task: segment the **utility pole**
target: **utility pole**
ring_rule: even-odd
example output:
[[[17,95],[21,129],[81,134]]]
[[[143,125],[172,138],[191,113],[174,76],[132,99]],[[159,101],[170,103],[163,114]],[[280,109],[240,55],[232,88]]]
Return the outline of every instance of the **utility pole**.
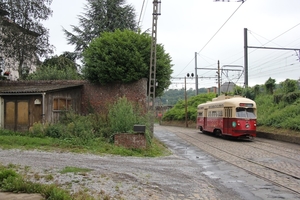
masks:
[[[197,67],[197,52],[195,52],[195,79],[196,77],[195,81],[195,85],[196,97],[198,94],[198,82]]]
[[[188,127],[187,114],[187,99],[186,84],[186,77],[184,77],[185,87],[185,126]]]
[[[246,28],[244,28],[244,62],[245,78],[245,86],[247,89],[248,85],[248,48],[265,49],[282,50],[290,50],[298,52],[300,52],[300,49],[296,48],[285,48],[269,47],[262,47],[252,46],[248,46],[248,39],[247,35],[248,29]]]
[[[244,80],[245,88],[248,88],[248,45],[247,32],[247,28],[244,28],[244,70],[245,72],[244,77],[245,75]]]
[[[153,2],[153,10],[152,29],[152,41],[151,46],[150,65],[149,83],[148,92],[148,110],[152,110],[155,111],[155,97],[156,77],[156,55],[157,35],[157,25],[158,17],[161,13],[160,12],[160,5],[161,1],[155,0]]]
[[[218,78],[218,96],[220,96],[220,89],[221,85],[220,80],[220,63],[218,59],[218,72],[217,70]]]
[[[220,70],[219,67],[219,59],[218,62],[218,67],[216,68],[196,68],[197,71],[197,69],[210,70],[215,70],[218,75],[217,74],[218,82],[218,88],[220,88],[220,84],[219,86],[220,82],[219,84],[220,81],[220,77],[218,73],[220,73],[219,70]],[[217,78],[215,77],[199,77],[202,78]]]

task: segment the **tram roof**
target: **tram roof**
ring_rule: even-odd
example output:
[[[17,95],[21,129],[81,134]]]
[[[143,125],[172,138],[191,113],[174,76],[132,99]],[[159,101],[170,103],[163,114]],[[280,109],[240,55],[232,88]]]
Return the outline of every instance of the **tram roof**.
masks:
[[[237,107],[240,106],[240,103],[250,103],[254,105],[252,107],[256,108],[256,103],[252,100],[244,97],[235,95],[236,96],[228,96],[222,95],[216,98],[213,98],[212,101],[207,101],[209,102],[203,103],[198,105],[198,108],[202,106],[206,107],[214,105],[220,105],[220,107],[235,106]]]

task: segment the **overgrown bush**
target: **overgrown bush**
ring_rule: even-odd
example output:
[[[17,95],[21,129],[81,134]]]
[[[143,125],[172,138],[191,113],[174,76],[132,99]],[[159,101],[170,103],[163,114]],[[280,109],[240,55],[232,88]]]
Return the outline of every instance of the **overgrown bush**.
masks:
[[[216,94],[214,93],[209,93],[207,94],[200,94],[196,96],[190,97],[187,101],[187,120],[196,121],[197,113],[197,106],[202,103],[204,103],[211,100],[216,97]],[[177,102],[174,107],[167,111],[163,116],[162,120],[169,121],[175,120],[177,121],[181,121],[185,120],[185,114],[186,116],[185,107],[185,101],[181,100]]]
[[[73,66],[66,66],[62,69],[58,66],[41,66],[37,68],[37,71],[31,74],[30,73],[26,79],[27,80],[80,80],[84,79],[82,77]]]
[[[141,111],[138,106],[136,107],[130,102],[128,101],[126,97],[123,97],[118,99],[115,103],[110,106],[108,116],[109,123],[111,127],[112,132],[115,133],[128,133],[133,132],[133,127],[135,124],[139,124],[141,121]]]
[[[151,144],[151,140],[147,136],[150,135],[149,126],[150,128],[150,116],[142,110],[140,106],[128,101],[126,97],[122,97],[114,103],[109,106],[109,113],[106,115],[99,113],[93,113],[86,116],[83,116],[76,114],[72,111],[65,112],[61,115],[59,123],[51,124],[47,124],[35,123],[31,128],[28,135],[38,137],[46,137],[57,138],[62,139],[71,143],[72,144],[84,145],[96,138],[104,138],[108,141],[112,141],[113,135],[116,133],[133,133],[133,126],[136,124],[142,124],[147,127],[146,133],[147,142]]]
[[[258,114],[257,118],[257,122],[258,126],[262,126],[261,125],[287,129],[296,130],[300,131],[300,120],[299,116],[300,110],[300,98],[295,99],[292,103],[288,103],[282,99],[284,99],[285,98],[274,100],[280,96],[266,95],[260,95],[254,100],[256,101]]]

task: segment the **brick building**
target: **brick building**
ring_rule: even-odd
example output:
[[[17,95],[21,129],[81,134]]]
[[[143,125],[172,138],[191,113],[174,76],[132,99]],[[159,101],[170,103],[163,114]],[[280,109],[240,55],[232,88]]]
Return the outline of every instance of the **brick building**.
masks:
[[[133,83],[125,84],[118,83],[106,85],[93,84],[86,81],[69,80],[49,81],[0,81],[0,127],[16,131],[23,131],[27,130],[36,122],[45,122],[54,123],[58,121],[61,113],[66,109],[71,109],[76,113],[84,115],[88,114],[91,110],[95,112],[102,112],[107,113],[109,105],[124,96],[130,101],[140,105],[146,109],[147,97],[147,79],[142,79]]]

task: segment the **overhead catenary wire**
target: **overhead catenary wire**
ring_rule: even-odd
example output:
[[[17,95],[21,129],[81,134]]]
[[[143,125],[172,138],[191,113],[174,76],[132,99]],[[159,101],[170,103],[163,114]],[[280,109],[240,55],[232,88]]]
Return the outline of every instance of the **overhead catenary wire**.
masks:
[[[222,25],[217,31],[208,41],[201,49],[197,54],[200,54],[202,51],[213,39],[220,31],[232,17],[239,9],[246,1],[247,0],[244,0],[239,6],[229,17]],[[194,57],[183,69],[179,74],[183,73],[181,72],[183,71],[189,66],[192,61],[194,61]]]
[[[274,61],[283,56],[287,54],[285,53],[276,54],[275,50],[266,57],[265,55],[264,57],[251,62],[251,72],[256,71],[257,68],[261,73],[261,67],[264,63],[266,66],[267,64],[272,65],[272,60],[275,65]],[[260,43],[262,47],[272,42],[278,46],[282,46],[273,42],[273,41],[278,38],[292,30],[300,25],[300,23],[297,23],[297,24],[287,30],[270,40],[256,33],[251,30],[248,30],[255,39]],[[264,44],[257,39],[253,34],[255,34],[264,39],[269,41],[265,42]],[[230,63],[234,63],[244,58],[243,54],[241,57],[237,59]],[[252,51],[247,54],[252,54],[259,49],[253,49]],[[262,64],[259,62],[263,61],[263,64]],[[292,44],[290,43],[286,45],[285,46]],[[268,70],[266,70],[266,73],[268,73]]]
[[[146,0],[143,0],[143,1],[140,13],[138,23],[138,28],[143,20],[144,15],[143,15],[145,8],[144,10],[145,4],[145,2]],[[146,3],[146,7],[148,3],[148,0],[147,1]]]

